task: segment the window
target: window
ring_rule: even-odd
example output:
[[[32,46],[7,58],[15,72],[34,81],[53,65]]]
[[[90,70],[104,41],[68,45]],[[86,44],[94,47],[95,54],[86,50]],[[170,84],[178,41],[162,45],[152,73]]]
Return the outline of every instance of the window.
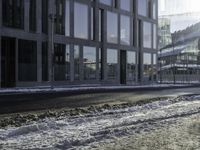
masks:
[[[147,16],[147,0],[138,0],[138,14],[143,16]]]
[[[100,9],[99,12],[99,41],[102,41],[102,28],[103,24],[101,23],[103,23],[102,18],[103,20],[103,10]]]
[[[120,8],[127,11],[130,11],[131,7],[131,1],[129,0],[120,0]]]
[[[120,33],[120,43],[123,45],[130,45],[130,17],[121,15],[120,26],[121,30],[120,28],[121,35]]]
[[[152,71],[152,67],[151,63],[152,59],[151,58],[151,54],[149,53],[144,53],[143,56],[143,60],[144,68],[143,73],[144,81],[150,81],[151,79]]]
[[[152,27],[151,23],[145,22],[143,24],[143,47],[148,48],[152,48]]]
[[[37,79],[37,43],[34,41],[23,40],[19,40],[18,51],[18,73],[19,81],[36,81]]]
[[[36,32],[36,0],[30,0],[30,4],[29,15],[29,21],[30,31]]]
[[[70,17],[69,17],[70,15],[69,0],[56,0],[56,12],[55,27],[55,32],[58,34],[69,36],[70,35],[69,31],[70,33]]]
[[[157,55],[155,54],[153,54],[153,71],[152,72],[153,76],[153,80],[156,81],[157,71]]]
[[[42,32],[44,33],[48,33],[48,16],[49,18],[48,13],[48,0],[42,0]]]
[[[91,8],[91,21],[90,19],[91,23],[91,40],[94,40],[94,36],[95,36],[94,32],[95,28],[93,27],[95,27],[94,16],[94,8]]]
[[[75,45],[74,48],[74,79],[76,80],[80,80],[80,65],[81,61],[80,56],[80,47],[77,45]]]
[[[84,70],[83,68],[84,72],[84,80],[89,80],[96,79],[96,48],[94,47],[83,47],[83,62]]]
[[[110,12],[108,10],[107,15],[107,42],[112,43],[118,43],[118,15],[116,13]]]
[[[127,54],[127,76],[128,80],[134,80],[135,82],[136,76],[136,57],[135,52],[132,52],[128,51]]]
[[[116,79],[117,77],[118,60],[118,51],[115,49],[107,49],[107,73],[108,79]]]
[[[103,78],[103,73],[102,68],[103,70],[102,65],[102,50],[103,49],[99,48],[99,76],[100,78],[98,79],[102,80]]]
[[[42,45],[42,81],[48,81],[48,43],[47,42],[43,42]]]
[[[112,6],[112,0],[99,0],[101,4],[102,3],[110,6]]]
[[[153,15],[153,19],[156,19],[157,17],[157,13],[156,8],[157,10],[157,4],[156,0],[152,0],[152,7]]]
[[[75,2],[74,7],[74,36],[77,38],[88,39],[88,6],[85,4],[83,4]]]
[[[2,14],[3,18],[3,25],[9,27],[18,28],[23,29],[24,27],[24,0],[2,0],[2,10],[3,16]]]
[[[69,45],[58,44],[54,44],[54,58],[55,56],[54,61],[54,77],[55,81],[63,81],[70,80],[70,52]]]

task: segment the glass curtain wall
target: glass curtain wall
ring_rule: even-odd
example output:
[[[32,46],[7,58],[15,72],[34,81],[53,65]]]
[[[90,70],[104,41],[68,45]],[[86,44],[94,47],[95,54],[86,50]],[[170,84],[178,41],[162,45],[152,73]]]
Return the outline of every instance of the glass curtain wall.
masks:
[[[123,45],[130,45],[130,17],[122,15],[120,17],[120,33],[121,31],[120,38],[120,43]]]
[[[118,66],[118,50],[114,49],[107,49],[107,73],[108,79],[115,79],[117,78],[118,70],[117,72],[118,68],[117,70]]]
[[[83,49],[83,63],[84,69],[83,67],[84,73],[84,80],[89,80],[96,79],[96,48],[94,47],[88,47],[84,46]]]
[[[150,53],[144,53],[143,56],[143,63],[144,67],[143,74],[143,78],[144,82],[146,82],[151,81],[152,71],[152,62],[151,64],[152,60],[151,55]]]
[[[152,48],[152,24],[148,22],[143,22],[143,47],[146,48]]]
[[[54,61],[54,77],[55,81],[63,81],[70,80],[70,50],[69,45],[59,44],[54,44],[54,58],[55,56]]]
[[[115,13],[108,11],[107,12],[107,42],[109,43],[113,43],[117,44],[118,42],[118,15]]]
[[[76,80],[80,80],[80,66],[81,62],[80,55],[80,46],[76,45],[74,47],[74,79]]]
[[[137,53],[133,52],[128,51],[127,54],[127,79],[133,81],[137,80],[136,79],[136,54]]]

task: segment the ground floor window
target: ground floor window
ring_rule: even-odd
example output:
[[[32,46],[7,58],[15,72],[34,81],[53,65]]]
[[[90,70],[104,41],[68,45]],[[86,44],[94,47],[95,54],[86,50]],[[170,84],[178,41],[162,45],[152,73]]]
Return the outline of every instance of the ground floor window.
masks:
[[[70,80],[70,50],[69,45],[59,44],[54,44],[54,77],[55,81],[63,81]]]
[[[48,43],[47,42],[43,42],[42,45],[42,81],[48,81]]]
[[[81,60],[80,57],[81,59],[80,54],[80,46],[76,45],[74,47],[74,79],[76,80],[80,80],[80,68]]]
[[[87,80],[96,79],[96,48],[94,47],[83,47],[83,63],[84,69],[83,67],[84,73],[84,79]]]
[[[108,79],[116,79],[117,77],[117,76],[118,70],[117,72],[118,64],[118,50],[114,49],[107,49],[107,73]]]
[[[136,77],[136,54],[137,53],[128,51],[127,54],[127,78],[128,80],[132,80],[135,81]]]
[[[19,81],[37,81],[37,43],[36,41],[20,40],[19,39],[18,48],[18,73]]]
[[[151,54],[149,53],[144,53],[143,56],[143,63],[144,67],[143,74],[143,79],[144,83],[146,81],[151,81],[152,79],[152,61]]]

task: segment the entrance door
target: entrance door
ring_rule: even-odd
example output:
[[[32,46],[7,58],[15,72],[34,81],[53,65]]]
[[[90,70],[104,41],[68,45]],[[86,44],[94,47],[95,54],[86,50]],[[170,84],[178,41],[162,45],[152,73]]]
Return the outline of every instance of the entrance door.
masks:
[[[4,87],[14,87],[15,85],[15,39],[13,38],[2,37],[2,44],[1,51],[2,49],[1,56],[1,82],[2,80],[1,86]]]
[[[126,55],[126,51],[122,50],[120,52],[120,83],[122,84],[126,84],[126,65],[127,67],[126,59],[127,59]]]

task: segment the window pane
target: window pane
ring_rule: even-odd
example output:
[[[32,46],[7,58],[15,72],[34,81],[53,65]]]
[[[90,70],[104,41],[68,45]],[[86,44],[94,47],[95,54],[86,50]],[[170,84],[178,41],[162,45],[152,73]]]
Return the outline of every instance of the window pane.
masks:
[[[36,0],[30,0],[30,4],[29,15],[29,21],[30,31],[34,31],[35,33],[36,29]]]
[[[152,48],[152,29],[151,31],[152,27],[151,29],[151,23],[145,22],[143,24],[143,47],[148,48]]]
[[[138,0],[138,14],[143,16],[147,16],[147,0]]]
[[[74,36],[78,38],[88,39],[88,6],[84,4],[82,4],[75,2],[74,15]]]
[[[102,3],[108,5],[110,5],[111,7],[112,3],[112,0],[99,0],[101,4]]]
[[[3,25],[9,27],[18,28],[23,29],[24,27],[24,0],[2,0],[2,15],[3,13],[2,17]]]
[[[156,10],[157,4],[156,0],[152,0],[153,5],[152,3],[153,7],[152,5],[153,13],[153,19],[156,19],[157,18],[157,14]]]
[[[107,71],[108,75],[107,75],[109,79],[116,79],[117,75],[118,58],[118,51],[114,49],[107,49],[107,69],[108,69]]]
[[[36,81],[37,79],[37,43],[33,41],[21,40],[19,40],[19,45],[18,49],[19,53],[18,56],[19,56],[18,60],[19,66],[18,70],[19,74],[19,81]]]
[[[121,28],[121,32],[120,37],[121,35],[120,39],[121,39],[120,43],[124,45],[130,45],[130,17],[121,15],[121,19],[120,24]]]
[[[151,54],[149,53],[144,53],[143,56],[143,60],[144,68],[143,75],[144,81],[150,81],[151,79],[152,71],[151,58]]]
[[[55,81],[62,81],[69,80],[70,78],[70,52],[69,45],[66,45],[66,46],[62,44],[55,44],[54,47],[54,75]]]
[[[124,10],[130,11],[131,2],[130,4],[130,2],[132,1],[128,0],[120,0],[120,8]]]
[[[107,42],[112,43],[118,43],[118,17],[116,13],[108,12],[107,13]]]
[[[135,52],[127,52],[127,74],[128,72],[127,76],[129,80],[135,80],[136,78],[136,73],[135,75],[136,71],[136,57]]]
[[[42,43],[42,81],[48,81],[48,44],[49,43],[46,42]]]
[[[65,35],[68,36],[70,35],[70,6],[69,8],[70,5],[69,0],[66,0],[65,3]]]
[[[75,80],[80,80],[80,47],[77,45],[75,45],[74,48],[74,72],[75,78],[74,76]]]
[[[83,56],[84,72],[84,79],[87,80],[96,79],[96,48],[94,47],[84,47],[83,52]]]
[[[42,31],[43,33],[47,33],[48,31],[48,0],[42,0]]]

